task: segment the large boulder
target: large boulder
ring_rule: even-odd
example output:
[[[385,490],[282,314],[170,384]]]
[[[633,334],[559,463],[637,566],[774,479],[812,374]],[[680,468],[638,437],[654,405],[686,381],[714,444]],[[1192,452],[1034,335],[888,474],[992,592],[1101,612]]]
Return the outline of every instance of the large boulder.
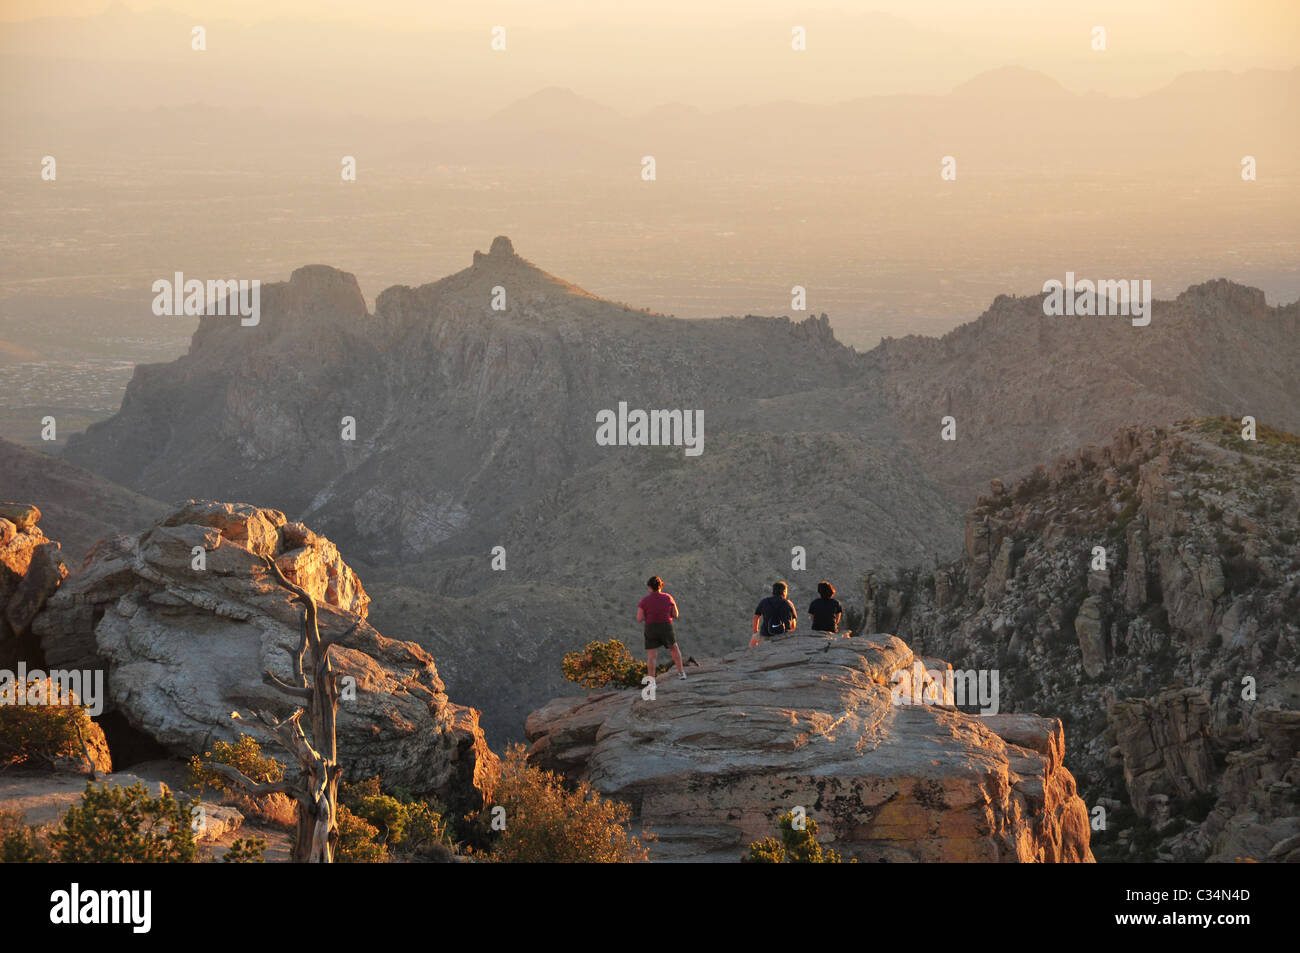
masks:
[[[650,850],[657,859],[736,861],[749,843],[774,834],[779,816],[799,806],[818,823],[820,838],[849,858],[871,861],[1090,861],[1088,814],[1064,765],[1064,735],[1059,721],[1028,714],[979,716],[956,709],[940,663],[915,657],[909,647],[891,634],[852,638],[794,634],[706,662],[685,681],[663,675],[653,701],[633,689],[556,700],[529,716],[527,728],[534,763],[591,783],[601,793],[632,805],[634,822],[658,835]],[[916,677],[937,703],[897,704],[895,697],[909,697]]]
[[[1209,744],[1211,712],[1208,700],[1197,689],[1173,689],[1150,699],[1134,698],[1112,703],[1108,713],[1122,760],[1124,775],[1134,809],[1143,816],[1150,816],[1153,795],[1185,798],[1214,789],[1215,773]]]
[[[1106,659],[1106,628],[1103,616],[1102,600],[1099,596],[1093,595],[1086,598],[1080,607],[1074,622],[1074,626],[1080,649],[1083,668],[1089,676],[1096,677],[1104,671]]]
[[[478,723],[479,712],[450,702],[431,656],[416,644],[388,639],[364,621],[369,601],[359,580],[331,543],[276,511],[245,505],[192,500],[138,536],[118,536],[101,542],[88,556],[85,566],[49,603],[34,623],[49,667],[106,670],[106,706],[137,730],[180,756],[207,750],[213,740],[235,740],[242,731],[257,737],[255,710],[283,716],[293,709],[292,699],[263,681],[264,671],[291,682],[291,654],[300,640],[301,609],[277,582],[263,560],[272,559],[286,577],[316,598],[322,634],[337,637],[358,625],[331,654],[344,691],[338,718],[338,749],[347,774],[354,779],[380,774],[385,783],[439,796],[452,807],[479,803],[479,785],[494,761]],[[273,747],[267,749],[285,761],[286,754]]]
[[[58,543],[47,540],[38,524],[42,512],[30,504],[0,503],[0,668],[14,670],[19,661],[36,662],[37,643],[31,632],[32,622],[51,594],[56,591],[68,574]]]

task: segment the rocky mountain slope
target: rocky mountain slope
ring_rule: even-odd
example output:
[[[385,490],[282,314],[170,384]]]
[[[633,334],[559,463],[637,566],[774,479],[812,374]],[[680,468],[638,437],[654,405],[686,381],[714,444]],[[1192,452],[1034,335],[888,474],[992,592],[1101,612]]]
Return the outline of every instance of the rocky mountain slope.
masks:
[[[1300,426],[1300,301],[1277,309],[1267,305],[1262,292],[1221,279],[1188,288],[1172,301],[1156,301],[1149,326],[1133,327],[1128,317],[1044,317],[1042,295],[1020,298],[1001,296],[982,317],[939,338],[888,339],[864,356],[906,440],[931,473],[953,498],[967,506],[992,477],[1008,480],[1040,462],[1108,438],[1119,427],[1137,424],[1166,424],[1185,417],[1227,413],[1239,418],[1247,413],[1296,433]],[[939,420],[947,414],[957,420],[957,441],[938,442]]]
[[[168,511],[165,504],[129,490],[52,454],[38,452],[0,438],[0,498],[23,501],[39,508],[42,530],[60,543],[63,557],[72,568],[77,567],[97,541],[111,535],[140,531]]]
[[[495,541],[517,506],[542,500],[564,479],[627,449],[596,446],[596,412],[619,406],[705,410],[705,452],[716,434],[751,430],[768,433],[786,408],[761,403],[851,385],[857,373],[855,354],[836,342],[827,322],[753,318],[694,323],[651,315],[592,297],[521,260],[503,237],[469,269],[422,288],[392,288],[380,295],[371,316],[352,276],[321,266],[299,269],[288,283],[263,287],[261,324],[251,328],[218,316],[202,319],[188,354],[172,364],[139,367],[118,415],[72,441],[68,458],[162,499],[191,494],[278,500],[284,509],[308,516],[342,544],[376,562],[404,559],[442,547],[474,552]],[[866,437],[883,409],[860,401]],[[356,419],[356,441],[341,439],[344,416]],[[490,310],[496,287],[505,291],[506,311]],[[148,420],[166,420],[171,426],[144,428]]]
[[[1268,309],[1257,292],[1222,282],[1201,286],[1157,307],[1150,327],[1133,329],[1125,318],[1044,318],[1040,298],[998,300],[980,320],[940,340],[904,338],[861,355],[839,343],[824,317],[677,320],[598,299],[521,259],[500,237],[465,270],[422,288],[390,287],[369,311],[352,276],[320,265],[297,270],[289,282],[263,287],[261,323],[251,328],[225,317],[203,317],[187,355],[169,364],[139,366],[118,415],[69,440],[69,459],[155,498],[246,499],[287,512],[327,533],[380,594],[378,624],[435,652],[456,693],[488,711],[490,731],[517,738],[527,711],[563,690],[557,658],[592,637],[637,639],[633,607],[649,574],[660,573],[683,607],[682,633],[690,651],[716,655],[742,643],[752,608],[774,577],[788,577],[805,607],[817,578],[854,579],[862,566],[930,563],[959,551],[960,510],[989,477],[1030,467],[1051,450],[1103,438],[1115,425],[1261,405],[1281,424],[1300,417],[1300,392],[1284,369],[1298,364],[1297,306]],[[683,447],[598,446],[595,415],[622,403],[633,409],[703,410],[703,453],[687,457]],[[940,441],[941,416],[957,417],[957,441]],[[807,571],[791,568],[796,545],[807,551]],[[355,420],[355,440],[343,439],[344,417]],[[505,549],[505,569],[493,568],[491,552]],[[491,310],[499,287],[506,310]]]
[[[1099,859],[1296,859],[1300,853],[1300,561],[1300,438],[1261,425],[1256,442],[1243,440],[1239,421],[1205,418],[1168,428],[1132,427],[1119,430],[1110,442],[1065,455],[1007,487],[998,480],[967,517],[964,557],[934,570],[866,574],[867,630],[895,632],[921,652],[942,655],[959,668],[1000,670],[1002,711],[1047,711],[1062,718],[1071,744],[1068,755],[1089,808],[1107,808],[1107,826],[1093,840]]]
[[[94,549],[83,568],[51,597],[31,627],[40,636],[41,664],[60,669],[105,671],[107,735],[112,751],[155,747],[183,757],[206,750],[213,740],[235,741],[242,731],[256,736],[254,710],[284,716],[290,709],[285,695],[263,681],[264,671],[291,682],[290,648],[298,644],[301,610],[269,574],[262,557],[271,557],[284,574],[316,598],[322,633],[345,637],[330,655],[344,685],[338,718],[338,748],[348,776],[355,780],[380,774],[387,784],[437,796],[452,808],[476,808],[483,774],[495,760],[478,725],[478,712],[450,702],[431,656],[417,645],[386,638],[365,621],[370,596],[330,541],[277,511],[238,504],[190,501],[138,535],[112,536]],[[196,566],[194,549],[201,551],[203,563]]]
[[[799,808],[819,825],[819,838],[848,859],[883,861],[1090,862],[1088,815],[1063,760],[1066,744],[1059,720],[1028,715],[972,716],[954,710],[952,694],[932,675],[948,667],[932,659],[919,660],[902,640],[886,635],[851,638],[795,634],[704,661],[684,682],[664,676],[652,700],[635,688],[556,700],[530,715],[527,729],[535,762],[591,784],[600,792],[633,805],[633,823],[653,831],[652,857],[660,860],[737,861],[749,843],[773,835],[779,816]],[[933,692],[934,704],[896,705],[894,694],[902,689]]]
[[[68,457],[159,497],[245,498],[288,512],[327,533],[380,594],[377,625],[435,651],[453,685],[474,695],[494,732],[518,738],[526,711],[564,690],[557,659],[590,638],[619,635],[633,642],[635,605],[649,573],[663,573],[682,603],[694,651],[719,652],[743,642],[749,612],[773,576],[790,575],[793,546],[807,548],[809,572],[847,578],[866,558],[910,562],[953,547],[956,509],[917,475],[920,467],[892,429],[884,404],[860,385],[858,356],[835,340],[827,321],[756,318],[686,321],[645,313],[592,297],[528,264],[501,238],[467,270],[425,287],[389,289],[369,314],[352,277],[324,267],[301,268],[289,283],[263,287],[261,324],[250,328],[220,317],[203,318],[189,354],[172,364],[139,367],[118,416],[74,439]],[[629,408],[704,411],[703,454],[687,457],[684,447],[597,446],[596,412]],[[343,417],[356,418],[357,440],[341,440]],[[495,287],[506,289],[507,311],[489,308]],[[506,548],[504,572],[491,568],[494,546]]]

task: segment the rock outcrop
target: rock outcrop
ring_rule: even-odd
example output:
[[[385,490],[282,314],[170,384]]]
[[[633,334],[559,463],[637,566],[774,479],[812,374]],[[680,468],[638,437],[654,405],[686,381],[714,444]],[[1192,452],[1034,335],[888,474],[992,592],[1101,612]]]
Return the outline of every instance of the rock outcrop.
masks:
[[[1122,760],[1125,782],[1133,807],[1140,815],[1151,816],[1155,796],[1189,798],[1212,790],[1215,781],[1210,745],[1211,710],[1208,701],[1198,689],[1173,689],[1150,699],[1132,699],[1113,703],[1109,708],[1108,717]]]
[[[799,806],[819,824],[819,837],[846,857],[867,861],[1091,861],[1088,815],[1064,764],[1065,740],[1059,720],[1023,714],[982,717],[957,710],[936,662],[917,659],[903,641],[888,635],[854,638],[793,634],[705,662],[684,681],[665,675],[652,701],[633,689],[555,700],[529,716],[530,759],[632,806],[634,823],[654,833],[653,859],[737,861],[750,843],[773,834],[778,817]],[[895,704],[895,693],[909,698],[917,674],[936,704]]]
[[[135,729],[181,756],[203,751],[212,740],[234,740],[242,730],[257,737],[252,710],[287,714],[286,696],[262,682],[263,671],[291,680],[289,648],[299,643],[300,610],[270,576],[262,557],[272,558],[288,579],[307,590],[317,601],[323,634],[338,636],[360,621],[352,636],[333,650],[334,668],[345,685],[338,720],[339,756],[353,779],[381,774],[386,784],[437,795],[451,805],[471,805],[479,798],[477,784],[493,759],[478,724],[478,712],[450,702],[431,656],[417,645],[385,638],[365,621],[369,600],[360,581],[329,541],[276,511],[240,504],[190,501],[138,536],[119,536],[104,541],[91,552],[83,569],[49,602],[35,624],[50,667],[106,670],[106,705]]]
[[[1300,771],[1292,725],[1300,716],[1300,438],[1260,424],[1257,441],[1242,440],[1240,421],[1212,417],[1163,428],[1121,428],[1106,445],[1090,446],[1036,469],[1008,489],[998,481],[967,516],[965,557],[935,570],[869,574],[864,580],[867,631],[894,631],[917,649],[968,667],[1000,669],[1004,709],[1059,713],[1076,745],[1071,762],[1090,807],[1109,805],[1107,827],[1092,839],[1099,860],[1275,859],[1293,852],[1280,846],[1300,830]]]
[[[38,523],[42,514],[37,507],[28,504],[0,503],[0,669],[15,670],[18,661],[35,661],[37,645],[31,630],[32,622],[47,600],[59,587],[68,574],[58,543],[47,539]]]

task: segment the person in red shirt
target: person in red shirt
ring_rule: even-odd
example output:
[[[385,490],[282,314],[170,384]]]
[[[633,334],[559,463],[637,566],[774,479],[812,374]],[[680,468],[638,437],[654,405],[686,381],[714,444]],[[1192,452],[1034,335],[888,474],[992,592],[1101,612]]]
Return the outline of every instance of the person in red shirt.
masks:
[[[681,680],[686,678],[679,647],[676,641],[673,620],[679,617],[678,608],[672,596],[662,591],[663,581],[657,576],[652,576],[647,583],[650,592],[638,602],[637,621],[645,623],[644,634],[644,645],[647,652],[647,673],[651,679],[655,679],[657,650],[661,647],[668,647]]]

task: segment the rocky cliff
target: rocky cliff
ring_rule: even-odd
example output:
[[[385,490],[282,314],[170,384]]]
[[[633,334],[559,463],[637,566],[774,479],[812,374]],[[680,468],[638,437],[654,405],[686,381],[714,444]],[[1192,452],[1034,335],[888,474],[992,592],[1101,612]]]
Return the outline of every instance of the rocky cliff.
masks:
[[[277,511],[240,504],[190,501],[138,535],[108,538],[93,550],[82,569],[45,606],[35,623],[45,663],[54,668],[105,670],[107,717],[118,716],[128,727],[109,731],[110,746],[142,736],[182,757],[206,750],[213,740],[234,740],[243,731],[260,739],[252,711],[287,715],[288,699],[262,680],[266,670],[290,682],[290,650],[298,644],[302,611],[270,577],[262,557],[272,558],[285,576],[316,598],[322,633],[338,635],[361,623],[331,654],[342,688],[337,732],[340,757],[351,779],[382,775],[385,784],[434,795],[456,808],[475,806],[483,773],[495,760],[478,725],[478,712],[450,702],[431,656],[415,644],[388,639],[364,621],[370,600],[358,578],[329,541]]]
[[[1300,626],[1300,438],[1261,425],[1256,442],[1244,440],[1237,421],[1207,418],[1167,428],[1124,427],[1108,443],[1067,454],[1007,487],[999,480],[967,516],[963,559],[932,571],[872,572],[864,579],[868,630],[896,632],[921,651],[941,655],[959,666],[1000,669],[1004,709],[1058,713],[1075,745],[1072,762],[1090,808],[1107,808],[1106,828],[1093,841],[1102,859],[1295,859],[1300,825]]]
[[[848,859],[878,862],[949,861],[1044,862],[1091,861],[1087,812],[1065,763],[1065,739],[1059,720],[1031,715],[970,716],[955,709],[944,662],[917,658],[903,641],[888,635],[856,638],[794,634],[700,663],[684,682],[665,674],[652,701],[635,688],[555,700],[533,713],[526,722],[532,760],[633,806],[633,823],[653,832],[652,857],[659,860],[736,861],[750,843],[772,835],[780,816],[799,807],[818,824],[820,838]],[[896,704],[897,698],[920,698],[929,691],[932,703]]]
[[[58,543],[47,539],[38,523],[41,518],[40,509],[28,504],[0,503],[0,669],[14,671],[18,661],[34,657],[39,642],[31,629],[34,618],[69,574]]]

